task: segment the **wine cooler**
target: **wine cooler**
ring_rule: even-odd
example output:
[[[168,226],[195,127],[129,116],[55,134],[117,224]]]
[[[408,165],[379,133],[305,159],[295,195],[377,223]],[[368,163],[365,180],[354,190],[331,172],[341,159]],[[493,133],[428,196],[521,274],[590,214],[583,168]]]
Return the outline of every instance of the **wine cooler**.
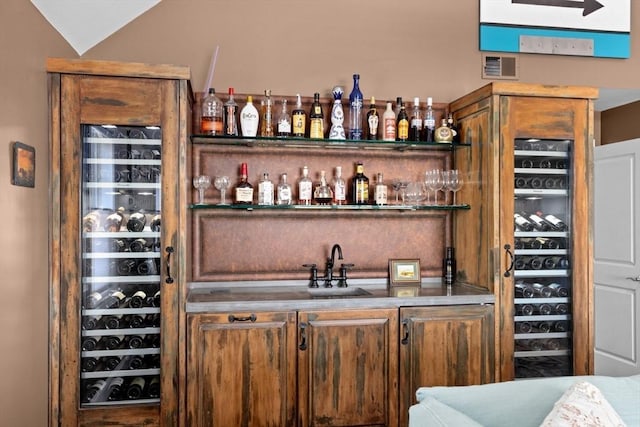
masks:
[[[160,285],[161,175],[161,150],[162,130],[158,127],[95,125],[82,125],[83,160],[81,206],[82,220],[81,343],[80,406],[160,402],[160,309],[161,289]]]
[[[515,343],[514,352],[515,378],[521,378],[572,375],[571,304],[572,289],[571,230],[568,226],[572,223],[571,200],[571,148],[574,141],[560,140],[516,139],[514,143],[514,249],[513,270],[515,318],[514,333]]]

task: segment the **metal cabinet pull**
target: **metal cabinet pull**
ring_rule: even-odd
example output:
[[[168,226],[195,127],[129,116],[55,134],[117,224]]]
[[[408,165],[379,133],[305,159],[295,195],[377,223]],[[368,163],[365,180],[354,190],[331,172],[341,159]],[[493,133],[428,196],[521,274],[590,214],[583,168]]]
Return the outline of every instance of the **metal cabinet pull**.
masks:
[[[300,324],[300,340],[299,349],[304,352],[307,348],[307,341],[306,330],[307,324],[303,322],[301,323]]]
[[[402,321],[403,335],[401,342],[402,345],[407,345],[409,342],[409,328],[408,326],[409,320],[404,320]]]
[[[171,263],[171,255],[174,251],[174,249],[172,246],[168,246],[165,250],[167,252],[166,267],[167,276],[165,280],[166,284],[170,284],[174,283],[174,279],[171,276],[170,261]]]
[[[228,321],[231,323],[238,322],[245,322],[249,321],[254,322],[258,319],[255,313],[251,313],[249,316],[243,317],[237,317],[231,313],[228,317]]]
[[[508,244],[504,244],[504,248],[507,254],[509,255],[510,259],[510,264],[506,271],[504,273],[504,277],[510,277],[511,273],[509,273],[513,270],[515,261],[514,256],[510,249],[512,247]]]

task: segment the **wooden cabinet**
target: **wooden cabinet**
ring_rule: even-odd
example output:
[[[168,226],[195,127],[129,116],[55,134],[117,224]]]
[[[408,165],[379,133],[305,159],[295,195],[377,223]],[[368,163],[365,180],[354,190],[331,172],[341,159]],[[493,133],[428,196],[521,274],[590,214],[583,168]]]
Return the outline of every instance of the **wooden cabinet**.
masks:
[[[409,407],[415,403],[415,391],[422,386],[467,385],[488,383],[494,381],[493,359],[494,305],[470,305],[461,306],[407,307],[400,309],[400,326],[399,403],[400,425],[407,425]]]
[[[464,305],[458,306],[329,310],[241,313],[193,314],[188,316],[188,325],[187,424],[195,426],[224,425],[253,426],[287,425],[310,426],[391,426],[406,425],[409,406],[415,402],[415,389],[425,385],[457,385],[490,382],[493,378],[493,305]]]
[[[187,425],[192,426],[286,426],[295,425],[296,373],[296,312],[263,312],[259,313],[188,315],[188,330]]]
[[[180,307],[185,281],[185,237],[181,230],[184,225],[186,210],[185,189],[180,183],[186,181],[185,151],[190,109],[187,68],[97,61],[73,61],[50,59],[48,63],[51,125],[50,302],[50,425],[178,425],[179,396],[184,336],[181,330],[184,320]]]
[[[496,380],[508,380],[519,377],[572,374],[581,375],[593,373],[593,295],[592,186],[593,102],[597,95],[597,89],[585,87],[562,87],[496,82],[479,89],[451,103],[450,108],[459,126],[462,140],[471,142],[471,150],[454,153],[457,168],[469,171],[470,176],[460,195],[471,204],[471,210],[458,213],[453,232],[454,245],[457,249],[459,277],[494,291],[499,309],[496,321]],[[522,212],[535,213],[540,211],[561,216],[568,226],[566,230],[527,231],[514,227],[514,215]],[[516,295],[516,287],[540,284],[547,288],[553,281],[567,287],[569,295],[546,299],[537,296],[530,302],[541,312],[524,313],[523,306],[527,303],[521,295]],[[559,255],[568,266],[538,270],[525,264],[533,257],[544,257]],[[551,239],[561,243],[560,248],[523,248],[522,243],[531,238]],[[545,322],[554,322],[559,319],[569,323],[568,330],[539,334]],[[535,187],[534,178],[552,178],[560,183],[558,187]],[[564,313],[541,311],[544,303],[563,304],[569,311]],[[534,332],[523,332],[522,323],[534,324]],[[560,347],[541,347],[543,338],[548,345],[561,341]],[[548,166],[548,162],[561,160],[565,166]],[[525,167],[524,160],[534,161],[534,168]],[[521,187],[518,178],[531,182]],[[540,369],[531,367],[541,361]]]
[[[370,310],[315,311],[299,313],[300,342],[298,355],[299,372],[298,406],[300,426],[353,426],[357,425],[378,426],[388,426],[397,425],[397,368],[398,364],[397,309],[378,309]]]

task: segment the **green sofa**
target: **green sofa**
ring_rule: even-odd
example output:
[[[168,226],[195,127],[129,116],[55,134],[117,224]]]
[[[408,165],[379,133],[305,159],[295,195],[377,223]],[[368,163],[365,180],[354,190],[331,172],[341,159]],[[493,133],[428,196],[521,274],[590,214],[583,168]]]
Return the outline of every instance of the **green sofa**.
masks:
[[[409,427],[436,427],[440,426],[459,427],[539,427],[554,408],[554,404],[576,383],[585,381],[597,387],[606,400],[628,427],[640,427],[640,375],[627,377],[577,376],[530,379],[480,385],[449,387],[422,387],[416,391],[417,403],[409,409]]]

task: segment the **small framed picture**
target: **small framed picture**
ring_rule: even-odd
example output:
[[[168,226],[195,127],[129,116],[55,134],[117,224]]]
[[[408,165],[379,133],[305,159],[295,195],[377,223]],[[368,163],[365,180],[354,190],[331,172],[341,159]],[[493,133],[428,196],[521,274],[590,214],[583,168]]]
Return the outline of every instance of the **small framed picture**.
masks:
[[[389,259],[389,269],[390,285],[393,289],[394,286],[420,286],[421,281],[420,264],[420,259]]]
[[[20,142],[13,142],[13,157],[12,180],[13,185],[29,187],[35,187],[35,148]]]

